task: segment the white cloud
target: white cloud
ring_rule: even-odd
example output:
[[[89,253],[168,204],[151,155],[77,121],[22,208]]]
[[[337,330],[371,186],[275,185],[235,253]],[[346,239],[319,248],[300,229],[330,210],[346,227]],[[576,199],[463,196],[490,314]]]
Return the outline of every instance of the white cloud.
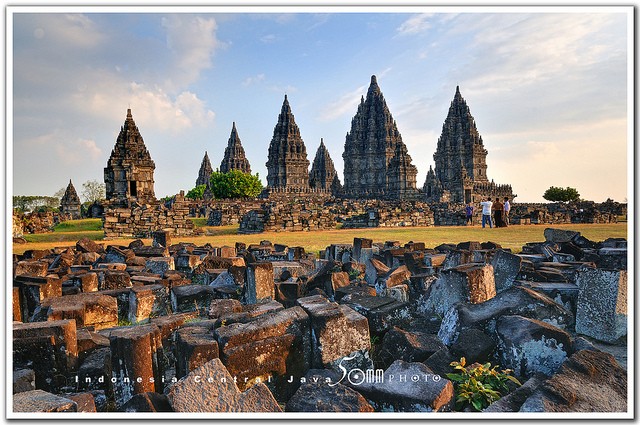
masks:
[[[94,48],[106,40],[106,35],[100,31],[92,20],[88,16],[80,14],[61,14],[59,15],[49,15],[45,18],[35,15],[33,35],[37,39],[50,42],[65,44],[71,48],[89,49]]]
[[[269,44],[273,43],[277,40],[277,36],[273,34],[269,34],[260,38],[260,41],[265,44]]]
[[[202,71],[212,66],[212,57],[216,49],[222,45],[216,37],[217,24],[213,18],[205,19],[199,16],[176,14],[162,18],[162,26],[167,30],[167,46],[173,55],[172,61],[174,69],[171,73],[172,77],[167,82],[167,86],[172,90],[183,87],[196,81]]]
[[[320,111],[319,120],[322,121],[331,121],[347,113],[355,114],[358,105],[362,97],[366,91],[366,86],[361,86],[356,89],[343,95],[338,99],[328,104]]]
[[[406,21],[401,24],[396,30],[400,35],[404,35],[417,34],[423,32],[432,27],[430,20],[434,15],[431,13],[427,13],[423,14],[414,15]]]
[[[255,76],[247,77],[242,83],[243,86],[246,87],[265,81],[266,77],[264,73],[261,73]]]

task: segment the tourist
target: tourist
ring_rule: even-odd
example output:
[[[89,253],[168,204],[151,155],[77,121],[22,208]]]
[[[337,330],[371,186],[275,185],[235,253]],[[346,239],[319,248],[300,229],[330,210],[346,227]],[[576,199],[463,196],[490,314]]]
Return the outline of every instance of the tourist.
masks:
[[[471,202],[469,202],[465,208],[466,220],[466,224],[469,225],[473,225],[472,219],[473,217],[474,208]]]
[[[494,225],[497,227],[505,227],[506,225],[503,219],[504,206],[498,197],[493,204],[492,208],[494,215]]]
[[[482,228],[485,228],[485,223],[486,225],[487,221],[491,229],[493,227],[491,214],[493,202],[492,202],[490,197],[488,197],[486,201],[480,202],[480,204],[482,207]]]
[[[507,226],[510,224],[509,221],[509,214],[511,207],[508,197],[504,197],[504,221]]]

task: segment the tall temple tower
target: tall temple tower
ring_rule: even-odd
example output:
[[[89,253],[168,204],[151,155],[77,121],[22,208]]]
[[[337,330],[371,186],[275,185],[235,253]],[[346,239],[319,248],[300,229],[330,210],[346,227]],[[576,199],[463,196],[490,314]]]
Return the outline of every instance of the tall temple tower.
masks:
[[[196,182],[196,186],[205,185],[208,187],[210,186],[210,178],[213,171],[207,152],[205,150],[205,154],[201,163],[201,164]]]
[[[435,170],[430,168],[423,187],[427,200],[437,202],[442,201],[463,203],[476,202],[486,196],[513,197],[510,185],[498,185],[488,180],[486,158],[488,153],[484,146],[482,138],[477,129],[475,121],[466,102],[462,96],[458,85],[443,126],[434,156]]]
[[[417,168],[411,163],[411,159],[377,82],[376,76],[372,75],[366,98],[362,98],[356,114],[352,120],[351,131],[346,135],[345,148],[343,155],[344,163],[344,193],[346,197],[355,198],[390,198],[395,199],[415,196]]]
[[[309,184],[311,188],[329,191],[335,196],[339,194],[342,188],[333,162],[326,147],[321,138],[321,142],[316,153],[309,176]]]
[[[69,214],[72,219],[77,219],[81,218],[81,202],[76,190],[73,185],[71,179],[61,199],[60,212],[63,214]]]
[[[234,170],[239,170],[245,173],[251,173],[250,165],[245,155],[245,152],[237,132],[235,122],[233,124],[230,136],[228,140],[228,144],[225,150],[223,159],[220,166],[220,172],[225,173]]]
[[[152,203],[156,201],[154,190],[154,175],[155,165],[145,145],[142,137],[132,117],[131,109],[127,109],[127,116],[118,136],[110,157],[104,170],[104,178],[106,189],[106,200],[123,205],[128,205],[132,202],[145,203]]]
[[[283,103],[268,151],[268,159],[266,166],[268,171],[267,180],[267,189],[280,189],[297,191],[309,189],[309,162],[307,158],[306,148],[300,134],[299,128],[295,122],[286,94]]]

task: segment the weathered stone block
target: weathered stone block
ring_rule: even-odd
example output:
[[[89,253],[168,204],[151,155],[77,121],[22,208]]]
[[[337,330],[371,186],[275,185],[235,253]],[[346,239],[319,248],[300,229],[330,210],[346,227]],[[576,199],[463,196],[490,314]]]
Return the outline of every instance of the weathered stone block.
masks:
[[[313,367],[327,366],[332,362],[359,350],[366,350],[370,349],[369,329],[367,319],[363,316],[345,305],[329,302],[326,298],[317,295],[298,299],[297,303],[305,310],[311,319],[313,359],[312,363]]]
[[[104,273],[104,280],[102,284],[101,290],[110,290],[124,288],[128,288],[132,286],[132,285],[129,273],[123,270],[106,270]]]
[[[15,286],[12,289],[12,305],[13,321],[22,322],[23,318],[22,317],[22,309],[20,295],[20,288]]]
[[[52,320],[75,319],[77,327],[89,326],[95,329],[101,329],[116,326],[118,321],[118,308],[116,299],[109,296],[93,292],[95,293],[83,293],[54,298],[51,298],[43,302],[42,308],[47,310],[48,320]]]
[[[242,304],[238,300],[234,299],[221,299],[219,300],[212,300],[209,307],[208,316],[211,319],[223,318],[228,315],[233,313],[237,313],[242,311]]]
[[[606,342],[613,342],[627,334],[627,271],[614,271],[595,269],[587,269],[579,272],[577,276],[578,296],[576,310],[576,332]]]
[[[406,284],[410,281],[411,273],[405,264],[387,272],[384,276],[379,276],[376,282],[376,291],[381,295],[387,288],[391,288],[398,285]]]
[[[180,329],[176,331],[176,349],[177,353],[176,372],[176,377],[179,379],[185,376],[192,371],[213,359],[219,357],[219,351],[217,342],[209,329],[200,327],[189,327]]]
[[[370,258],[365,264],[365,280],[369,285],[374,286],[376,283],[378,278],[384,275],[390,271],[390,268],[380,261],[374,258]]]
[[[508,315],[518,315],[535,319],[569,330],[573,325],[575,320],[573,314],[546,296],[530,289],[516,286],[500,293],[490,300],[480,304],[458,304],[452,307],[444,316],[438,335],[441,341],[448,346],[454,343],[463,329],[472,327],[483,330],[488,333],[493,334],[491,322],[501,316]]]
[[[514,285],[521,268],[522,258],[518,256],[502,250],[498,250],[495,254],[491,262],[494,272],[494,277],[496,292],[501,292],[513,286]]]
[[[33,260],[24,260],[18,262],[14,272],[14,276],[32,276],[45,277],[48,273],[49,263],[45,261]]]
[[[117,328],[109,332],[112,367],[112,375],[116,380],[114,387],[116,405],[120,407],[125,403],[135,394],[151,391],[161,392],[163,388],[162,379],[163,374],[162,363],[159,358],[162,348],[161,333],[159,328],[152,324]]]
[[[211,301],[215,298],[215,290],[213,287],[201,285],[182,285],[184,286],[173,287],[171,290],[171,304],[174,312],[196,312],[200,315],[207,315]]]
[[[424,361],[444,346],[438,339],[436,335],[418,332],[409,332],[394,326],[384,336],[378,351],[380,363],[387,367],[396,360],[402,360],[408,362],[422,362]]]
[[[431,290],[430,295],[425,304],[419,307],[419,311],[429,313],[433,313],[444,315],[454,304],[462,302],[469,302],[475,304],[482,303],[492,298],[496,295],[495,283],[493,273],[493,267],[489,265],[466,264],[442,272],[438,280],[431,285]]]
[[[29,320],[34,314],[44,300],[48,298],[58,297],[62,296],[62,280],[51,276],[44,277],[26,276],[19,276],[14,279],[14,286],[20,287],[21,312],[23,316],[23,321]]]
[[[275,299],[275,286],[273,264],[269,262],[264,263],[250,263],[247,269],[247,279],[245,293],[245,303],[252,304],[262,301],[271,300]]]
[[[545,241],[553,243],[560,243],[569,242],[580,235],[580,233],[575,231],[559,229],[549,228],[545,228],[544,233]]]
[[[100,245],[93,241],[87,238],[81,238],[76,244],[76,250],[83,253],[100,253],[104,252],[104,248]]]
[[[136,394],[126,403],[120,409],[121,412],[172,412],[173,410],[166,395],[153,392],[145,392],[147,393]]]
[[[330,386],[326,383],[322,382],[316,383],[303,383],[286,405],[285,411],[290,412],[334,412],[338,413],[349,412],[373,412],[374,410],[368,401],[359,393],[344,385],[340,384]]]
[[[412,318],[409,309],[408,303],[402,303],[390,297],[370,296],[359,294],[353,294],[343,298],[339,301],[347,305],[357,312],[366,317],[369,325],[370,333],[376,334],[381,333],[386,331],[395,325],[399,326],[409,323]]]
[[[561,329],[540,321],[519,316],[502,316],[497,320],[496,329],[498,340],[498,350],[501,366],[512,369],[516,376],[529,378],[536,373],[542,373],[549,376],[553,375],[560,367],[567,357],[572,354],[572,345],[570,335]]]
[[[520,408],[520,412],[628,412],[627,371],[620,367],[612,356],[608,353],[583,350],[572,355],[561,367],[560,371],[544,382],[524,403]]]
[[[13,394],[21,392],[30,391],[35,390],[35,372],[31,369],[18,369],[13,371]]]
[[[236,385],[232,376],[219,359],[213,359],[195,370],[172,386],[167,395],[172,408],[176,412],[281,412],[279,406],[267,388],[262,384],[257,384],[257,388],[242,394]]]
[[[354,387],[370,401],[377,411],[412,412],[447,411],[452,410],[454,399],[454,391],[452,383],[447,379],[434,374],[428,367],[421,363],[409,363],[398,359],[386,370],[380,382],[370,382],[366,380],[361,384]]]
[[[145,265],[146,270],[151,273],[157,274],[164,277],[169,270],[175,270],[175,265],[173,257],[151,257],[146,260]]]
[[[75,402],[77,406],[76,412],[89,412],[93,413],[97,412],[94,396],[90,393],[75,393],[73,394],[66,394],[65,397]]]
[[[21,392],[13,396],[13,412],[36,413],[65,412],[77,412],[77,406],[75,402],[69,399],[52,394],[38,389],[33,391]]]

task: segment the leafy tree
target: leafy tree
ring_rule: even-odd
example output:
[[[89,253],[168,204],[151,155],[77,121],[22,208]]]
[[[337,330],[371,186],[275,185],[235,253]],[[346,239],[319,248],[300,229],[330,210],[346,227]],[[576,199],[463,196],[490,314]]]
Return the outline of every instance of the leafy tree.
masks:
[[[561,202],[576,201],[580,199],[580,195],[575,188],[568,187],[564,188],[551,186],[549,189],[547,189],[543,195],[543,198],[549,201],[556,202]]]
[[[81,194],[85,201],[91,203],[102,200],[106,198],[106,188],[104,183],[101,183],[96,180],[89,180],[82,184],[83,189]]]
[[[12,197],[13,208],[20,211],[24,212],[29,211],[37,211],[41,209],[55,210],[59,205],[60,199],[54,196],[24,196],[18,195]]]
[[[237,170],[232,170],[226,173],[222,173],[217,171],[213,173],[210,178],[210,184],[211,190],[215,198],[236,198],[255,197],[259,195],[263,188],[258,174],[254,175]]]
[[[206,185],[202,184],[204,185],[199,185],[189,190],[185,197],[189,199],[201,199],[203,198],[206,187]]]

